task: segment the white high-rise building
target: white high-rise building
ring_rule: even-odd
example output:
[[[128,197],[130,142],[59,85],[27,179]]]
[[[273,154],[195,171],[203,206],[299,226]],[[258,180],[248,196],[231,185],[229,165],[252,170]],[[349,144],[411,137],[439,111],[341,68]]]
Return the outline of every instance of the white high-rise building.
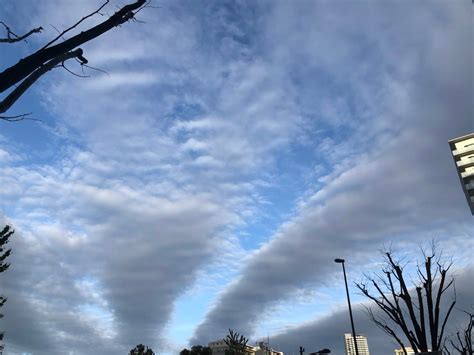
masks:
[[[363,335],[356,335],[356,339],[358,350],[359,355],[370,355],[368,345],[367,339],[368,338]],[[347,334],[346,332],[345,337],[345,343],[346,355],[356,355],[355,345],[354,342],[352,334]]]
[[[467,135],[450,140],[449,143],[453,156],[459,178],[465,195],[472,214],[474,215],[474,133],[472,133]]]

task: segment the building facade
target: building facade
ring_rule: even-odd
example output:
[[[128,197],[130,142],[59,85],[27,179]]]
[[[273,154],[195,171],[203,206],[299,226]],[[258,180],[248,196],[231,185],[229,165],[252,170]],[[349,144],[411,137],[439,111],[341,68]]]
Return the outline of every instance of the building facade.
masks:
[[[467,135],[450,140],[449,142],[458,175],[472,215],[474,215],[474,133],[472,133]]]
[[[423,352],[415,353],[415,352],[412,347],[405,347],[406,351],[407,351],[407,355],[417,355],[415,354],[424,355],[428,354],[431,355],[443,355],[443,352],[441,351],[435,352],[431,352],[430,348],[429,350],[428,348],[428,352]],[[401,348],[395,350],[395,355],[405,355],[403,349]]]
[[[264,342],[259,342],[257,347],[255,348],[257,349],[255,353],[255,355],[284,355],[284,353],[270,348],[268,344]]]
[[[414,350],[410,347],[405,347],[406,351],[407,351],[407,355],[415,355],[415,354]],[[405,355],[403,349],[396,349],[395,351],[395,355]]]
[[[363,335],[356,335],[356,339],[358,350],[359,355],[370,355],[369,350],[367,338]],[[355,345],[354,342],[352,334],[347,334],[346,332],[345,337],[345,343],[346,355],[356,355]]]
[[[209,342],[208,347],[211,348],[212,352],[212,354],[224,355],[226,351],[228,348],[227,344],[225,343],[223,339],[219,340]]]
[[[263,342],[259,342],[257,346],[253,346],[247,345],[246,350],[246,355],[284,355],[284,353],[270,348],[267,344]],[[211,341],[208,345],[211,349],[213,355],[225,355],[229,350],[228,346],[222,338],[221,340]]]

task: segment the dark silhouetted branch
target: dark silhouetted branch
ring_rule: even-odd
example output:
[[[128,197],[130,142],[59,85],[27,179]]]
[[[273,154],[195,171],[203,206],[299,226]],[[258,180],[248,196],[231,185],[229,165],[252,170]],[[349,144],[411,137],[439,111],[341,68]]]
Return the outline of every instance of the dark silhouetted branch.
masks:
[[[22,35],[17,35],[13,32],[11,31],[10,27],[6,25],[3,21],[0,21],[0,23],[5,29],[7,33],[7,37],[5,38],[0,38],[0,43],[14,43],[19,42],[26,39],[28,37],[35,33],[39,33],[44,29],[41,27],[33,28],[33,29],[26,33]]]
[[[448,341],[451,347],[455,350],[461,355],[473,355],[473,336],[474,318],[474,314],[464,311],[462,311],[468,315],[468,322],[465,329],[457,331],[455,335],[450,337]],[[444,348],[444,352],[449,355],[452,355],[448,348],[445,342]]]
[[[31,111],[30,113],[20,114],[19,115],[7,116],[0,115],[0,120],[6,121],[9,122],[16,122],[25,120],[40,121],[42,120],[35,118],[31,117],[31,113],[32,115]]]
[[[65,30],[59,33],[57,37],[56,37],[41,48],[40,50],[42,50],[48,47],[59,39],[64,37],[63,36],[67,33],[75,28],[87,19],[97,14],[100,14],[100,11],[108,4],[110,0],[106,0],[106,2],[100,6],[97,10],[85,16],[73,25],[69,27]]]
[[[28,56],[20,60],[19,62],[0,73],[0,92],[4,92],[27,77],[52,60],[71,52],[81,45],[100,36],[113,28],[118,26],[128,21],[134,17],[135,13],[134,11],[138,10],[145,4],[146,0],[138,0],[130,4],[124,6],[118,11],[105,21],[60,43],[47,47],[43,48]]]
[[[87,60],[82,57],[83,53],[82,49],[78,48],[76,50],[62,54],[51,60],[44,65],[41,66],[18,85],[5,99],[0,102],[0,113],[4,113],[21,97],[26,90],[30,87],[43,75],[54,68],[59,64],[64,62],[69,59],[73,58],[84,59],[87,64]]]
[[[448,308],[446,314],[441,319],[441,301],[445,292],[454,285],[454,279],[447,283],[446,280],[451,264],[440,264],[440,256],[435,257],[435,247],[433,243],[432,252],[429,256],[423,250],[424,260],[423,266],[418,265],[417,272],[419,279],[415,283],[414,288],[409,287],[407,283],[407,276],[404,272],[404,265],[401,265],[400,260],[395,260],[391,251],[384,253],[386,266],[383,270],[383,276],[376,273],[375,277],[365,276],[367,283],[355,283],[363,295],[370,299],[382,312],[382,317],[375,317],[373,312],[369,308],[369,314],[374,323],[392,337],[404,348],[400,341],[402,333],[406,338],[415,352],[439,351],[442,347],[445,328],[452,311],[456,302],[456,295],[454,290],[454,299]],[[428,341],[428,332],[431,342],[431,346]],[[397,334],[397,330],[401,331],[401,334]],[[367,286],[371,285],[371,291]]]

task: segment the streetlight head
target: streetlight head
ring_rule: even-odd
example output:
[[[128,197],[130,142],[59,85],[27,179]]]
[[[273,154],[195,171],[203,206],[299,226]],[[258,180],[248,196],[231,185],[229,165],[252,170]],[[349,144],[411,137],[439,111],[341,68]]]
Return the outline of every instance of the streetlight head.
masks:
[[[346,261],[344,259],[340,259],[338,258],[334,260],[336,263],[343,263]]]

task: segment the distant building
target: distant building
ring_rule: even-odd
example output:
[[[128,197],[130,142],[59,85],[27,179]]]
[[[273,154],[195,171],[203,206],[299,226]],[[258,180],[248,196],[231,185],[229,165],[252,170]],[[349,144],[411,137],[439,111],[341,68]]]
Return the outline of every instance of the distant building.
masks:
[[[211,348],[212,352],[212,354],[225,354],[225,351],[228,350],[228,347],[224,340],[222,339],[220,340],[213,341],[208,343],[209,348]]]
[[[267,343],[259,342],[257,346],[253,346],[247,345],[246,354],[251,355],[284,355],[284,353],[273,349],[269,347]],[[229,348],[223,339],[210,342],[208,345],[211,349],[213,355],[225,355]]]
[[[453,156],[459,178],[465,195],[472,214],[474,215],[474,133],[472,133],[467,135],[450,140],[449,143]]]
[[[415,355],[415,354],[414,350],[410,347],[405,347],[406,351],[407,351],[407,355]],[[395,355],[404,355],[404,353],[403,349],[396,349],[395,351]]]
[[[228,345],[225,343],[224,339],[219,340],[213,341],[208,344],[209,348],[211,348],[212,352],[213,355],[215,354],[220,355],[225,355],[226,353],[229,349]],[[247,345],[246,350],[246,354],[251,355],[256,355],[258,348],[253,346]]]
[[[284,353],[270,348],[268,344],[264,342],[259,342],[258,345],[255,355],[284,355]]]
[[[407,351],[407,355],[416,355],[415,351],[410,347],[405,347],[406,351]],[[429,350],[428,348],[428,353],[425,352],[417,354],[425,354],[438,355],[442,355],[442,353],[440,352],[431,352],[430,348]],[[395,355],[405,355],[402,348],[400,349],[396,349],[395,351]]]
[[[363,335],[356,335],[356,339],[358,350],[359,355],[370,355],[368,345],[367,339],[368,338]],[[346,332],[345,337],[345,343],[346,355],[356,355],[355,345],[354,342],[352,334],[347,334]]]

